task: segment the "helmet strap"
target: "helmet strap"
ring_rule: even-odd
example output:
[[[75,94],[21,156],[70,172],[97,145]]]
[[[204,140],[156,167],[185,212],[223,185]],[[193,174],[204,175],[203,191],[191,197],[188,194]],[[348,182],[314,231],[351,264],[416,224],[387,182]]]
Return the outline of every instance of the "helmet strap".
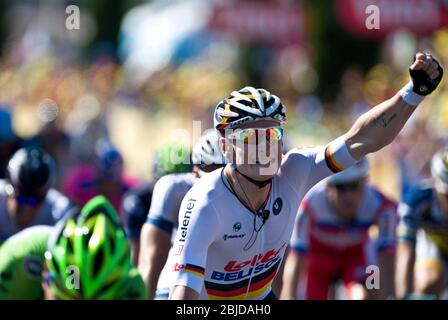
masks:
[[[268,180],[261,181],[253,179],[250,177],[246,175],[239,171],[237,167],[235,166],[234,168],[236,172],[243,176],[246,179],[250,182],[254,184],[259,188],[262,188],[266,186],[270,183],[271,183],[272,179],[273,178],[266,179]]]

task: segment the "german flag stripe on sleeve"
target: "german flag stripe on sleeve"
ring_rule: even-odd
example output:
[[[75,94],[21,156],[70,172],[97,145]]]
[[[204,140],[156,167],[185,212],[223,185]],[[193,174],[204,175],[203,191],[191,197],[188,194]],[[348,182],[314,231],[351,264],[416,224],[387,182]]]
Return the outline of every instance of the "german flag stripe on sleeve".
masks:
[[[332,144],[330,144],[326,147],[325,152],[325,160],[328,167],[332,172],[337,173],[342,171],[345,169],[342,165],[337,162],[335,158],[334,153],[332,146]]]
[[[190,264],[186,264],[184,271],[189,273],[193,274],[202,278],[204,278],[205,269],[201,267],[194,265]]]

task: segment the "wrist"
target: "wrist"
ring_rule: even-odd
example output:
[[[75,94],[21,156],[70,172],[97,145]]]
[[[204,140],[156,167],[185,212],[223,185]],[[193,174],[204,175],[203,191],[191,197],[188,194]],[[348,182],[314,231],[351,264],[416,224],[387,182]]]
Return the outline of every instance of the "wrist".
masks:
[[[416,107],[422,102],[425,97],[416,93],[413,89],[413,84],[411,80],[410,82],[405,85],[399,92],[400,95],[403,100],[408,104],[412,106]]]

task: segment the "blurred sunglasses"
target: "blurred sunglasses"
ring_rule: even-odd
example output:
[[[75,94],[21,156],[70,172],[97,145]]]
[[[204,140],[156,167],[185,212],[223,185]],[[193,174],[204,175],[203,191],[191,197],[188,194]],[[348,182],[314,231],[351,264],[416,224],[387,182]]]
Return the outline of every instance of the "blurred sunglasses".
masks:
[[[264,135],[267,142],[272,143],[282,140],[283,136],[283,128],[279,127],[273,127],[269,128],[249,128],[245,129],[237,130],[233,133],[229,134],[227,137],[230,139],[235,139],[243,142],[246,144],[260,143],[257,141]]]
[[[19,206],[28,206],[35,207],[39,205],[42,202],[44,198],[40,197],[26,196],[22,195],[18,194],[20,195],[15,195],[15,198]]]
[[[356,191],[360,189],[363,185],[364,184],[363,181],[359,180],[361,181],[357,181],[349,183],[345,183],[333,184],[333,185],[339,192],[350,191]]]

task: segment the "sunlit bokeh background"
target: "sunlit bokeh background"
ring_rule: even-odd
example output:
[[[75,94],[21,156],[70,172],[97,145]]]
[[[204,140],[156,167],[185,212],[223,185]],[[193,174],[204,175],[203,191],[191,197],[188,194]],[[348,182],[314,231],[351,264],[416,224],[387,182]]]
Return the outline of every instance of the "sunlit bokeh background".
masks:
[[[287,106],[286,144],[289,148],[325,143],[345,132],[360,114],[393,94],[408,81],[408,68],[416,51],[423,50],[433,53],[446,68],[448,60],[448,5],[445,1],[427,0],[368,0],[335,0],[331,1],[293,0],[258,1],[254,0],[113,0],[1,0],[0,5],[0,107],[11,113],[16,134],[23,139],[40,139],[43,145],[58,161],[61,176],[72,164],[82,161],[100,137],[109,137],[124,155],[126,171],[142,180],[150,178],[152,153],[163,142],[179,138],[180,129],[184,130],[184,143],[192,145],[193,121],[201,121],[202,131],[212,127],[212,112],[216,103],[232,91],[247,85],[265,88],[279,96]],[[444,81],[438,91],[421,105],[396,142],[371,157],[372,164],[371,179],[387,194],[399,200],[403,191],[421,178],[429,175],[428,162],[433,152],[446,142],[448,123],[448,87]],[[369,30],[366,26],[366,6],[376,4],[381,11],[380,30]],[[80,8],[80,29],[66,29],[66,21],[72,13],[65,10],[71,4]]]

